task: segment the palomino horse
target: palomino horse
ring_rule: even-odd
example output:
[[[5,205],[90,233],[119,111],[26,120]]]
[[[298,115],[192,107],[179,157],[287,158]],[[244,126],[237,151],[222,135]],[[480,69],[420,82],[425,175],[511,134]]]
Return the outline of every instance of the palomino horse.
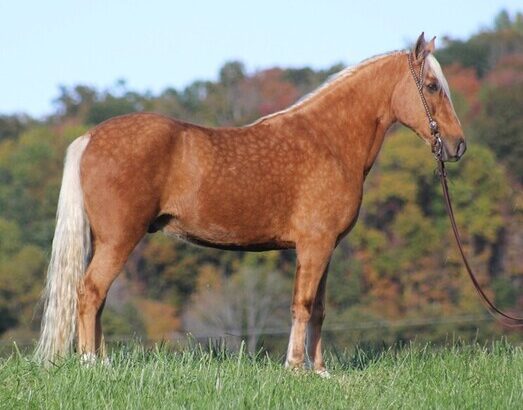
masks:
[[[434,39],[427,44],[422,34],[411,52],[395,52],[372,58],[352,68],[344,70],[317,90],[291,107],[239,128],[207,128],[148,113],[131,114],[108,120],[74,141],[68,149],[58,207],[56,228],[47,280],[45,309],[37,355],[43,360],[66,354],[71,348],[77,333],[79,353],[90,360],[100,353],[102,342],[101,315],[108,290],[135,246],[146,233],[161,230],[197,244],[224,249],[263,250],[296,248],[297,265],[292,303],[292,325],[286,361],[288,368],[304,366],[306,332],[309,328],[308,355],[316,372],[326,374],[321,348],[321,329],[325,313],[325,292],[329,260],[336,245],[349,231],[357,219],[365,178],[377,156],[387,130],[398,121],[415,131],[427,144],[434,146],[436,142],[427,125],[427,116],[412,74],[419,71],[428,108],[440,126],[443,160],[458,160],[465,150],[462,128],[451,103],[448,85],[434,56]]]

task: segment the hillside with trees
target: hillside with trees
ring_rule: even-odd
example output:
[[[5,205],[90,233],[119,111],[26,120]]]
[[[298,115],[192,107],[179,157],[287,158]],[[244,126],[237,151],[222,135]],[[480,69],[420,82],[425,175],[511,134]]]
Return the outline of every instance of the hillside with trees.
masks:
[[[371,343],[403,341],[415,338],[442,342],[454,336],[483,339],[502,334],[521,343],[523,335],[494,323],[486,313],[461,264],[447,220],[431,154],[411,131],[396,126],[391,132],[366,182],[363,206],[356,227],[336,250],[331,266],[327,294],[327,344],[344,345],[362,341]],[[224,63],[217,81],[195,81],[182,90],[169,88],[157,95],[130,90],[122,79],[104,91],[81,85],[60,88],[53,114],[42,120],[23,115],[0,115],[0,338],[28,343],[38,334],[41,311],[38,304],[51,245],[64,153],[68,144],[92,126],[116,115],[148,110],[208,126],[239,126],[290,105],[344,67],[340,64],[324,70],[272,68],[248,73],[240,61]],[[506,310],[523,312],[523,160],[523,13],[513,16],[501,11],[491,26],[464,40],[445,38],[437,53],[453,93],[453,100],[467,137],[469,150],[461,162],[448,166],[456,215],[472,264],[488,294]],[[293,251],[259,253],[229,252],[197,247],[156,233],[141,240],[111,291],[103,318],[108,339],[121,340],[133,336],[154,340],[177,338],[189,331],[197,338],[226,337],[232,347],[244,337],[251,352],[263,347],[281,352],[287,335],[294,264]]]

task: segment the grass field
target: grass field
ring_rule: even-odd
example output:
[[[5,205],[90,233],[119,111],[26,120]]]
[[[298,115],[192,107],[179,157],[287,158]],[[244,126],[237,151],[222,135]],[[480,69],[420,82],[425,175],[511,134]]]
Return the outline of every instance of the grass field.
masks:
[[[254,408],[303,409],[392,408],[411,409],[439,408],[474,409],[523,409],[523,349],[504,342],[497,342],[487,346],[470,345],[441,348],[411,345],[400,348],[380,349],[357,349],[351,353],[329,353],[329,361],[332,377],[326,380],[307,372],[295,373],[285,370],[280,362],[261,355],[255,358],[240,354],[229,354],[219,349],[190,348],[178,353],[159,347],[148,349],[122,346],[113,351],[110,366],[99,364],[88,367],[80,365],[77,359],[73,358],[47,369],[33,363],[22,354],[16,353],[0,361],[0,404],[2,408],[83,408],[159,409],[164,408]]]

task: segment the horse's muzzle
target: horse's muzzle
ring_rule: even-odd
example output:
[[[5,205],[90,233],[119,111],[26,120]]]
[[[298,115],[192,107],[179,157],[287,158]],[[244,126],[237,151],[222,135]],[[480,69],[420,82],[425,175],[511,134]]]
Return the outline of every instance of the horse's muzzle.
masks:
[[[454,148],[449,149],[448,144],[444,141],[442,145],[441,160],[447,162],[454,162],[459,160],[463,156],[466,151],[466,143],[463,138],[459,138]]]

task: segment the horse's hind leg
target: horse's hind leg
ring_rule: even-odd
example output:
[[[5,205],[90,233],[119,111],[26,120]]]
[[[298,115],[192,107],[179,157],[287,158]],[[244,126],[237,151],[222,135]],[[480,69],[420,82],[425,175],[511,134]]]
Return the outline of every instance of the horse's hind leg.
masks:
[[[102,324],[101,319],[104,307],[106,302],[106,298],[104,298],[98,311],[96,315],[95,328],[95,350],[101,357],[105,358],[107,354],[105,343],[102,330]]]
[[[291,311],[292,313],[292,325],[287,354],[286,367],[298,368],[303,366],[305,357],[305,339],[307,326],[313,313],[313,308],[315,300],[321,280],[324,275],[334,247],[334,240],[330,241],[321,238],[318,240],[309,240],[305,243],[297,244],[297,268],[294,287],[294,292]]]
[[[326,285],[328,273],[328,265],[320,281],[315,299],[309,324],[308,343],[308,352],[309,358],[313,366],[315,372],[325,377],[328,377],[328,373],[326,369],[322,353],[322,347],[321,330],[325,315],[325,301]]]
[[[91,262],[87,270],[83,283],[78,293],[78,352],[89,358],[94,358],[96,353],[100,353],[102,341],[101,315],[109,287],[122,269],[129,255],[137,241],[131,241],[123,244],[109,243],[105,243],[97,241],[95,244],[95,251]]]

